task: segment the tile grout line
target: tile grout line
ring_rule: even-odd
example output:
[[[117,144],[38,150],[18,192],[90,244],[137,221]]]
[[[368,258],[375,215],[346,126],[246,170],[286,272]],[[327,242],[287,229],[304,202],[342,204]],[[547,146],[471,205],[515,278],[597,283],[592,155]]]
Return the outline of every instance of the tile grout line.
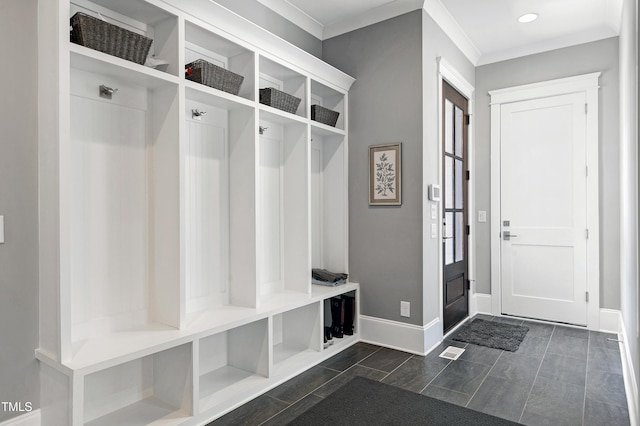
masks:
[[[432,384],[432,382],[454,361],[450,360],[449,361],[433,378],[423,387],[419,393],[421,394],[425,391],[427,387]]]
[[[286,407],[267,419],[259,424],[262,425],[289,409],[302,400],[312,394],[320,388],[331,382],[345,373],[357,365],[361,362],[378,352],[383,348],[381,347],[377,347],[379,348],[361,360],[355,363],[338,374],[314,389]],[[265,395],[275,400],[286,402],[279,399],[271,396],[265,393]],[[330,368],[324,367],[318,364],[322,368],[333,371],[340,371]],[[323,399],[325,398],[318,395],[315,395]]]
[[[494,362],[490,369],[487,373],[478,387],[471,396],[469,400],[465,405],[465,407],[469,407],[468,406],[482,385],[486,380],[486,379],[497,363],[498,361],[502,356],[505,351],[501,349],[501,352],[497,359]]]
[[[426,389],[429,385],[431,385],[434,380],[453,362],[453,360],[449,360],[447,364],[427,383],[428,384],[424,386],[419,393],[422,394]],[[465,350],[468,345],[468,343],[464,342],[460,343],[464,343],[463,350],[464,348]],[[447,358],[443,358],[441,359],[445,359]],[[444,339],[443,342],[444,344]]]
[[[525,410],[531,396],[532,391],[538,378],[539,372],[541,368],[545,358],[552,339],[556,331],[556,325],[553,325],[553,329],[546,348],[541,360],[533,382],[530,390],[524,405],[518,423],[522,423],[522,419],[524,415]]]
[[[412,354],[404,361],[391,371],[386,374],[381,380],[378,380],[381,382],[387,378],[390,375],[397,370],[411,359],[415,357],[416,356]],[[380,371],[382,370],[377,370]]]

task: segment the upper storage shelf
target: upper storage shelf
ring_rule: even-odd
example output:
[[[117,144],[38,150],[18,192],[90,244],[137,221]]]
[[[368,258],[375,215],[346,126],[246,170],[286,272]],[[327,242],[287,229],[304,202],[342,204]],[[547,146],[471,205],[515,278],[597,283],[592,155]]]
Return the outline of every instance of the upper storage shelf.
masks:
[[[260,102],[270,107],[278,109],[298,116],[308,118],[307,77],[285,66],[275,62],[261,55],[259,63],[259,87],[261,90],[266,89],[275,89],[281,93],[270,93],[271,100],[265,103],[264,98]],[[265,97],[264,91],[262,96]]]
[[[310,115],[313,125],[321,130],[325,130],[325,134],[345,134],[339,130],[345,131],[345,94],[316,81],[311,80],[311,111]],[[334,126],[324,120],[330,118],[316,110],[315,117],[313,113],[316,106],[324,108],[339,115],[338,116]]]
[[[228,87],[227,79],[232,78],[241,83],[237,92],[226,90],[243,98],[255,101],[255,53],[231,41],[188,21],[185,30],[186,34],[185,47],[185,66],[199,60],[203,60],[208,63],[233,73],[229,78],[229,74],[212,77],[215,81],[222,84],[224,79],[224,87]],[[217,88],[222,90],[221,86]]]
[[[108,41],[110,37],[103,37],[100,22],[105,22],[124,30],[150,38],[152,42],[146,59],[142,61],[143,65],[175,76],[179,76],[178,49],[178,17],[143,0],[73,0],[70,5],[70,19],[78,12],[83,13],[98,20],[93,23],[83,25],[82,32],[88,34],[82,38],[86,40],[95,39],[100,46],[99,50],[113,56],[116,51],[130,51],[138,49],[133,47],[122,48],[122,44],[130,41],[126,36],[119,37],[119,42]],[[111,41],[117,38],[111,37]],[[110,61],[106,57],[104,61]]]

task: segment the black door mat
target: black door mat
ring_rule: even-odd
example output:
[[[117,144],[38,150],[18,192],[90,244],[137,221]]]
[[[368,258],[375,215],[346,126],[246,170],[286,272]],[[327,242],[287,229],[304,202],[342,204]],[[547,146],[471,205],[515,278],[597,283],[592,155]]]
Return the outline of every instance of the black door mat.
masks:
[[[472,320],[472,322],[461,327],[452,339],[458,341],[514,352],[518,350],[520,344],[528,332],[529,328],[527,327],[478,319]]]

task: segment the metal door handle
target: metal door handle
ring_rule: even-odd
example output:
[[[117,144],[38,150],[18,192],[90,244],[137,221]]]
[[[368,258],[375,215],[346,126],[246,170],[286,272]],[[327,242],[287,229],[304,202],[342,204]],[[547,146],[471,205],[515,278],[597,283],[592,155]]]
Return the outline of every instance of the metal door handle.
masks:
[[[508,241],[509,240],[514,237],[518,237],[518,235],[512,234],[511,235],[510,231],[503,231],[503,239]]]

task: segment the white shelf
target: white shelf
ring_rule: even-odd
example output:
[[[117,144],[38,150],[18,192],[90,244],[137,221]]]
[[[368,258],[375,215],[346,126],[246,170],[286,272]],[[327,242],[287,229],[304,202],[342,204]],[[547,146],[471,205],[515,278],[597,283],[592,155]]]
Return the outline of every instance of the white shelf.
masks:
[[[267,105],[259,104],[260,118],[263,120],[268,121],[279,124],[286,125],[296,124],[301,125],[306,125],[308,121],[304,118],[282,110]]]
[[[118,425],[143,426],[147,425],[152,426],[169,426],[178,425],[189,419],[190,415],[180,410],[176,411],[171,407],[155,398],[151,397],[138,402],[119,410],[84,424],[88,426],[109,426]]]
[[[155,89],[169,84],[178,85],[178,78],[169,74],[148,67],[75,44],[69,42],[69,46],[71,57],[71,67],[77,69],[88,72],[109,76],[117,79],[126,81],[131,84],[151,89]]]
[[[233,401],[238,399],[245,398],[247,393],[252,391],[255,392],[264,386],[265,377],[257,375],[235,367],[226,366],[204,375],[200,376],[200,400],[199,404],[201,412],[228,405]]]
[[[330,137],[335,136],[342,136],[342,137],[346,136],[346,132],[344,130],[334,127],[318,122],[311,120],[311,127],[312,137],[314,135],[326,137],[326,136]]]
[[[232,94],[216,89],[192,81],[186,80],[185,83],[187,98],[200,102],[209,104],[213,106],[230,110],[243,109],[254,109],[254,102]]]
[[[313,285],[311,294],[295,292],[285,292],[265,297],[259,309],[233,306],[229,305],[190,314],[187,318],[185,329],[180,330],[160,324],[149,324],[143,327],[114,333],[98,338],[74,343],[73,358],[70,362],[65,362],[64,366],[74,371],[87,374],[182,344],[217,333],[242,326],[254,321],[316,303],[341,294],[357,290],[360,286],[355,282],[333,287]]]

